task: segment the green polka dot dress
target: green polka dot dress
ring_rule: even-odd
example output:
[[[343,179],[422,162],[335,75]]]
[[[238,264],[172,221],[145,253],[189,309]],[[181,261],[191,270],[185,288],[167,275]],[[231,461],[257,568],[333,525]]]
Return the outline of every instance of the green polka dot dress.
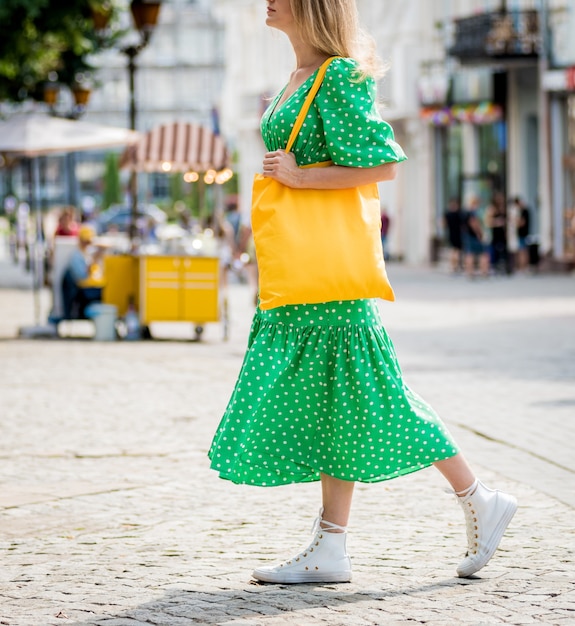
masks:
[[[346,481],[377,482],[405,475],[457,454],[457,446],[435,411],[405,384],[392,344],[382,324],[376,300],[362,300],[317,304],[288,305],[266,311],[256,310],[242,368],[227,408],[214,437],[210,450],[211,467],[222,477],[235,483],[268,486],[319,480],[321,472]],[[330,160],[341,166],[368,167],[406,159],[401,147],[394,141],[392,128],[381,119],[375,105],[374,80],[356,81],[354,60],[340,58],[332,62],[292,151],[300,165]],[[280,92],[262,118],[262,134],[268,150],[284,148],[298,112],[313,81],[313,75],[279,107]]]

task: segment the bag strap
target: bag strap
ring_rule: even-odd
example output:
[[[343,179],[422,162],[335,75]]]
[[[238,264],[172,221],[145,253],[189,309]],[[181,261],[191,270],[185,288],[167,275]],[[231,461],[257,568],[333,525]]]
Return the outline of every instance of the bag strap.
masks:
[[[310,107],[322,83],[328,67],[333,60],[340,57],[333,56],[327,59],[319,68],[313,84],[303,104],[294,124],[284,152],[289,152],[291,149],[304,122]]]

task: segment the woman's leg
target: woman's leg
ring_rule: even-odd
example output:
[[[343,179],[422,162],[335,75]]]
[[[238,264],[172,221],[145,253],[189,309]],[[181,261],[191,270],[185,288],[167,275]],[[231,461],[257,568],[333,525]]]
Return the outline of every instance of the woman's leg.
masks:
[[[321,476],[323,513],[321,518],[339,526],[346,527],[348,522],[352,499],[354,486],[354,482],[345,481],[323,474]]]
[[[475,480],[475,476],[462,454],[461,453],[444,460],[436,462],[433,464],[442,474],[450,484],[455,492],[463,492],[471,486]]]
[[[490,257],[488,253],[481,254],[479,261],[480,272],[483,277],[488,277],[490,268]]]
[[[351,578],[351,562],[346,550],[346,531],[351,505],[354,483],[341,480],[321,474],[323,508],[319,527],[314,525],[315,532],[312,541],[303,551],[289,559],[276,565],[263,566],[255,569],[252,575],[258,580],[280,584],[322,582],[349,582]]]

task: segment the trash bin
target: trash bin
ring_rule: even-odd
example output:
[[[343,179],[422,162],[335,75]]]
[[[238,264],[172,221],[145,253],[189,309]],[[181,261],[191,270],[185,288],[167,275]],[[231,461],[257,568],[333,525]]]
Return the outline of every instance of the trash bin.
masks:
[[[99,341],[116,341],[116,325],[118,310],[116,306],[102,303],[95,303],[86,308],[86,315],[93,320],[95,327],[95,331],[94,340]]]

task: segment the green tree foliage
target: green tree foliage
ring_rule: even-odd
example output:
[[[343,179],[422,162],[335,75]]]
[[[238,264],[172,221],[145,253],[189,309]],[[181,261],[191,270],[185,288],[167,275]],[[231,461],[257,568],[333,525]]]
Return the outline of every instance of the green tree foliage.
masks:
[[[183,178],[181,174],[177,173],[169,176],[169,184],[170,198],[173,203],[183,200],[185,196],[183,186]]]
[[[119,170],[119,154],[111,152],[106,154],[105,162],[104,185],[102,203],[102,209],[107,209],[110,205],[122,202],[122,195]]]
[[[121,34],[116,25],[117,10],[113,0],[0,0],[0,100],[17,102],[29,98],[42,100],[44,83],[52,72],[56,72],[58,81],[71,86],[81,73],[88,73],[93,69],[88,62],[88,56],[113,45]],[[108,15],[111,20],[107,29],[101,30],[95,29],[94,12],[101,15]]]

